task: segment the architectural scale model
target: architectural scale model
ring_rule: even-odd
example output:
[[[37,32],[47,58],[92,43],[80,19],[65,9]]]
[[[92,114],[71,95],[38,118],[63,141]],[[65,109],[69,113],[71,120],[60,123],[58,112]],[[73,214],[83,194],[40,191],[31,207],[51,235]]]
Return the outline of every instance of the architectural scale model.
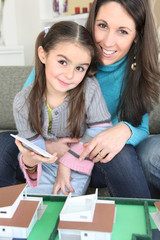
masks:
[[[150,214],[153,219],[153,220],[155,223],[159,231],[160,231],[160,202],[154,202],[154,204],[157,210],[157,212],[154,212],[150,213]]]
[[[114,201],[100,200],[97,199],[98,191],[96,190],[95,194],[86,195],[77,197],[71,197],[71,193],[69,194],[63,207],[60,214],[60,221],[58,225],[59,240],[66,240],[70,239],[79,240],[110,240],[113,226],[115,220],[116,212],[115,203]]]
[[[0,188],[0,239],[1,239],[5,237],[18,238],[23,238],[27,239],[33,227],[37,220],[38,219],[40,218],[44,211],[43,203],[43,199],[39,197],[28,197],[25,193],[25,191],[27,184],[19,184],[17,185]]]

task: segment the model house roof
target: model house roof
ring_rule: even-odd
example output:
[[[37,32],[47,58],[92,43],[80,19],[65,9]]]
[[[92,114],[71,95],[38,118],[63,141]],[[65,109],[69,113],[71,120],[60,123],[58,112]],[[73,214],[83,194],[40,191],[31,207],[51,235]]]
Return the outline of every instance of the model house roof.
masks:
[[[22,184],[18,184],[13,186],[4,187],[0,188],[0,208],[5,207],[12,206],[17,199],[22,192],[23,194],[23,192],[27,185],[26,183]]]

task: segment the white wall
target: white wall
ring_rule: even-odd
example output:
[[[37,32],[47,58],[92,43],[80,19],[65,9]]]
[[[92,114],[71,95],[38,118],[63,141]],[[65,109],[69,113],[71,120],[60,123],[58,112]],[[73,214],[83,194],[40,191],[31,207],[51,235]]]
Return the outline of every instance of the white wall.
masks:
[[[24,46],[24,58],[25,65],[30,65],[34,64],[34,47],[37,36],[42,29],[43,29],[45,24],[48,24],[48,22],[43,22],[43,19],[47,19],[48,17],[49,23],[50,24],[51,24],[53,15],[52,8],[52,0],[4,0],[9,3],[10,2],[12,9],[12,14],[9,14],[11,15],[7,17],[7,26],[4,31],[8,31],[9,36],[7,39],[7,44],[10,48],[9,44],[10,45]],[[152,2],[158,2],[160,1],[158,0],[152,0]],[[77,18],[76,20],[78,20],[77,16],[74,15],[72,16]],[[159,9],[160,5],[156,5]],[[158,23],[160,27],[160,23],[158,22]],[[77,0],[73,0],[71,1],[75,1]]]
[[[6,49],[7,49],[18,46],[23,46],[24,48],[24,59],[25,65],[31,65],[33,64],[34,56],[34,46],[36,38],[41,29],[41,26],[39,10],[39,0],[6,0],[5,5],[4,14],[5,12],[3,25],[4,43]]]
[[[60,18],[52,18],[57,16],[57,13],[53,13],[53,9],[52,6],[53,0],[5,0],[5,4],[6,4],[8,8],[8,12],[4,29],[5,29],[7,38],[5,46],[6,50],[1,49],[2,47],[0,46],[0,56],[3,62],[3,56],[1,55],[1,51],[7,51],[7,57],[11,58],[10,57],[7,50],[13,48],[15,52],[15,47],[22,46],[24,47],[24,65],[30,65],[34,64],[34,48],[35,42],[39,32],[43,30],[45,26],[48,26],[59,20],[65,20]],[[81,21],[81,16],[74,16],[70,20],[76,21],[82,24],[86,21],[83,16]],[[15,63],[12,61],[12,65]],[[13,53],[12,56],[13,58]]]
[[[29,65],[33,64],[34,56],[34,47],[37,36],[41,29],[39,13],[39,7],[38,0],[15,0],[16,6],[16,17],[17,25],[18,43],[19,45],[23,45],[24,47],[25,65]]]

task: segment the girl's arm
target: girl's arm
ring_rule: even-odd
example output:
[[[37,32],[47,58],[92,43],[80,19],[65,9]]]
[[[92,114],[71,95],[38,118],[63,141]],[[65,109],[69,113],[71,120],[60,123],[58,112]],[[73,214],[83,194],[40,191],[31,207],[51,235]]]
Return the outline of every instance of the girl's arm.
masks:
[[[98,83],[96,79],[94,78],[91,79],[89,78],[86,83],[84,91],[85,97],[85,104],[86,120],[86,124],[88,127],[81,140],[78,144],[73,145],[72,144],[70,149],[60,160],[60,162],[69,168],[73,170],[78,171],[82,173],[90,175],[93,167],[93,160],[92,162],[88,155],[85,156],[85,160],[82,162],[79,161],[79,157],[84,150],[84,143],[88,142],[90,140],[99,133],[104,131],[112,126],[112,124],[110,120],[110,115],[107,108],[105,101],[102,94]]]
[[[42,136],[37,137],[37,134],[31,130],[30,126],[28,122],[28,110],[27,97],[30,91],[31,86],[29,84],[29,86],[19,92],[16,96],[13,102],[13,112],[15,121],[19,136],[20,136],[32,141],[39,146],[45,150],[46,150],[45,142]],[[18,147],[21,153],[19,157],[20,163],[20,165],[23,171],[28,183],[32,186],[37,186],[38,184],[41,173],[41,162],[54,162],[56,161],[56,157],[54,155],[52,159],[45,158],[39,155],[34,153],[34,152],[29,150],[25,147],[23,145],[17,144]]]
[[[68,195],[70,191],[71,192],[74,192],[74,190],[72,186],[70,180],[71,182],[71,169],[60,163],[58,167],[58,169],[55,183],[54,184],[52,193],[54,194],[58,194],[59,190],[61,190],[61,191],[64,195]],[[68,191],[66,189],[67,187]]]
[[[40,177],[42,172],[41,165],[42,162],[47,163],[52,163],[56,161],[57,159],[56,154],[51,158],[46,158],[40,155],[39,155],[25,147],[24,146],[21,142],[16,139],[15,142],[20,152],[19,157],[18,156],[19,160],[20,166],[28,183],[31,187],[35,187],[38,185]]]
[[[69,150],[59,161],[67,167],[75,171],[76,171],[80,172],[84,174],[91,175],[91,172],[93,168],[94,163],[91,160],[88,155],[85,157],[84,161],[80,162],[79,159],[79,158],[81,154],[84,150],[85,149],[84,144],[85,143],[92,139],[95,135],[102,131],[103,131],[109,127],[110,127],[113,125],[110,123],[106,124],[103,125],[105,126],[97,127],[99,126],[95,127],[94,126],[87,129],[85,133],[80,142],[76,144],[72,144]]]

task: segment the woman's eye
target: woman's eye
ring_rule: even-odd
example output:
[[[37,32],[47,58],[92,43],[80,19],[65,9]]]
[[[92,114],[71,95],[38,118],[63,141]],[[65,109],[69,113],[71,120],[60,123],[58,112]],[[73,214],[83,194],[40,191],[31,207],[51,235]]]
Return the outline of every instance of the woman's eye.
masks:
[[[124,30],[120,30],[120,33],[123,35],[127,35],[128,33],[128,32]]]
[[[102,23],[100,23],[97,25],[101,28],[106,28],[106,24]]]
[[[80,66],[79,65],[76,69],[81,72],[85,71],[84,70],[84,68]]]
[[[66,65],[67,65],[66,61],[62,60],[58,61],[60,64],[65,66]]]

